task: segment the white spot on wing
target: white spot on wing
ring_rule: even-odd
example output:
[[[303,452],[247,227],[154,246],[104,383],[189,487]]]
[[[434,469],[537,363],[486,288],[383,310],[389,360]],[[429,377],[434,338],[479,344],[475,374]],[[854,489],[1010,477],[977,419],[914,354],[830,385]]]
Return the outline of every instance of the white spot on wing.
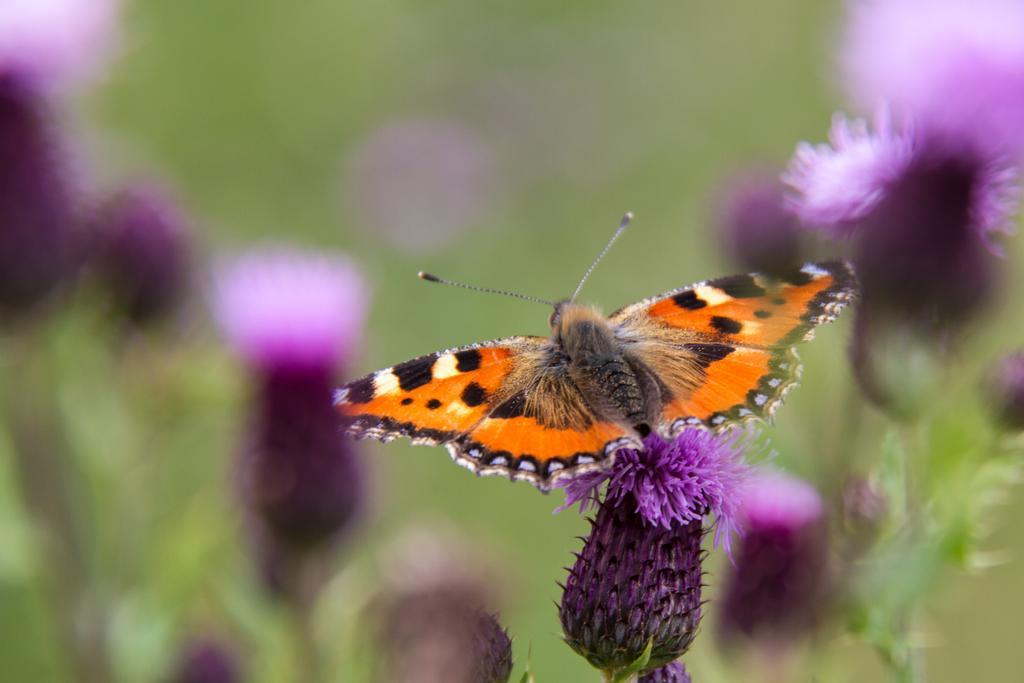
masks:
[[[445,379],[458,375],[457,364],[457,360],[454,354],[450,353],[446,353],[439,356],[433,364],[432,373],[433,378],[438,380]]]
[[[509,461],[505,456],[497,456],[491,460],[488,464],[492,465],[501,466],[507,466]]]
[[[522,460],[518,465],[517,469],[531,472],[535,472],[537,468],[534,463],[528,460]]]
[[[390,368],[389,369],[381,370],[374,374],[374,381],[375,396],[389,395],[400,391],[399,379]]]
[[[595,462],[595,460],[592,456],[586,455],[581,455],[576,460],[577,464],[589,464]]]
[[[715,287],[705,285],[694,288],[694,290],[698,297],[706,302],[708,306],[714,306],[726,303],[733,300],[733,298],[721,290]]]
[[[548,464],[547,468],[549,472],[553,472],[564,469],[565,465],[558,461],[553,461]]]
[[[774,388],[778,387],[781,383],[781,379],[779,378],[771,378],[768,382],[769,386],[773,387]]]
[[[767,402],[768,398],[766,395],[760,393],[755,395],[754,400],[755,404],[759,406],[763,406]]]

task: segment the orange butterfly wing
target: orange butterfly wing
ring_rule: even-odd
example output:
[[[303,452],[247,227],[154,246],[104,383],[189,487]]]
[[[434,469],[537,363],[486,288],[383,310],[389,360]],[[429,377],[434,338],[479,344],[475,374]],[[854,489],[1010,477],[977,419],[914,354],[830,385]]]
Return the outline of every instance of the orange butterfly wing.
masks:
[[[800,366],[793,345],[812,338],[815,327],[835,319],[841,309],[856,296],[856,279],[850,265],[839,261],[805,265],[787,277],[775,278],[757,274],[731,276],[702,282],[633,304],[610,316],[624,345],[658,375],[668,396],[661,414],[660,431],[671,436],[689,426],[720,428],[751,418],[769,419],[789,388],[799,379]]]
[[[546,491],[560,478],[603,467],[607,457],[624,444],[640,445],[626,428],[600,419],[592,411],[565,372],[549,362],[555,349],[547,338],[517,337],[430,354],[377,372],[343,386],[335,395],[335,405],[350,436],[388,441],[400,436],[411,438],[414,444],[445,445],[455,461],[481,475],[499,474],[526,480]]]

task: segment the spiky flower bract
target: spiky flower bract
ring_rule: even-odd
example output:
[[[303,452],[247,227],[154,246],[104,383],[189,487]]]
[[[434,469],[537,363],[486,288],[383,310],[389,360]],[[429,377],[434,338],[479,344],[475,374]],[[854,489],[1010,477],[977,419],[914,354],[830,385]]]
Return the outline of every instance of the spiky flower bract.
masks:
[[[677,661],[667,664],[660,668],[645,674],[639,678],[639,683],[691,683],[691,678],[682,662]]]
[[[566,580],[559,612],[566,642],[596,668],[609,673],[621,672],[640,659],[649,645],[651,650],[647,669],[655,669],[680,657],[689,647],[696,635],[701,615],[701,541],[704,531],[701,519],[664,526],[648,523],[636,510],[632,500],[618,505],[606,499],[598,508],[591,531]]]

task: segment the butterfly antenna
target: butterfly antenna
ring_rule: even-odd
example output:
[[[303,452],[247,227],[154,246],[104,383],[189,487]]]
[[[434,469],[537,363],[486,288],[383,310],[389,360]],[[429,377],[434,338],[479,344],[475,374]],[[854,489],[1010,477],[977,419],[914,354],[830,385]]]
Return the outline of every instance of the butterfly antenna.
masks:
[[[581,279],[569,302],[574,302],[591,274],[600,261],[601,261],[622,233],[629,225],[633,218],[632,212],[627,212],[623,217],[616,231],[600,253],[595,259],[586,271]]]
[[[548,301],[540,298],[509,291],[488,288],[466,284],[449,280],[421,271],[416,275],[421,279],[429,282],[433,282],[485,293],[496,294],[547,305],[554,306],[554,302]]]

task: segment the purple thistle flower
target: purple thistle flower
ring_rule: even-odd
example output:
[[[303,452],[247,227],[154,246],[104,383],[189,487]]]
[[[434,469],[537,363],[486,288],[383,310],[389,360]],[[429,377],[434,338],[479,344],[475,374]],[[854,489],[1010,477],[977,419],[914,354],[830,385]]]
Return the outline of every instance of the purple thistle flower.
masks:
[[[660,668],[645,674],[639,678],[639,683],[691,683],[691,678],[682,662],[676,661],[668,664]]]
[[[255,250],[226,265],[221,271],[214,294],[215,311],[224,335],[240,355],[256,367],[271,368],[298,366],[335,370],[349,356],[361,337],[368,297],[365,285],[355,266],[345,258],[279,249]]]
[[[714,515],[716,522],[715,542],[729,551],[731,538],[738,529],[739,497],[750,467],[743,461],[741,443],[747,432],[736,430],[718,436],[701,429],[687,429],[670,442],[653,433],[644,439],[644,450],[619,449],[611,469],[582,475],[565,483],[566,503],[560,510],[580,502],[582,511],[597,500],[597,488],[607,479],[606,502],[614,506],[627,505],[639,514],[644,523],[665,528],[693,523],[699,526],[706,515]]]
[[[735,564],[725,582],[724,596],[721,601],[721,635],[727,643],[739,636],[758,636],[774,639],[794,637],[810,630],[820,619],[828,588],[828,552],[823,503],[817,491],[805,482],[778,473],[764,473],[751,481],[744,493],[743,506],[745,533],[738,546]]]
[[[1018,0],[862,0],[851,5],[842,54],[845,80],[855,99],[864,107],[872,107],[886,101],[898,116],[911,118],[923,130],[962,142],[987,154],[1024,153],[1024,134],[1020,123],[1024,118],[1024,5]]]
[[[991,371],[989,382],[989,397],[998,421],[1005,428],[1016,431],[1024,430],[1024,352],[1017,351],[1002,358]]]
[[[492,152],[481,138],[463,124],[448,120],[412,119],[392,122],[373,131],[350,162],[348,174],[349,194],[359,213],[361,227],[407,251],[418,251],[440,248],[456,239],[461,233],[481,220],[493,198],[495,186],[495,160]]]
[[[35,85],[47,87],[82,80],[92,75],[110,50],[118,13],[118,3],[114,0],[4,0],[0,5],[0,74],[16,73],[29,80]]]
[[[127,319],[140,324],[158,319],[170,313],[185,294],[191,257],[189,237],[185,222],[173,204],[154,187],[141,186],[127,189],[112,198],[99,212],[96,218],[96,265],[118,309]]]
[[[881,110],[875,118],[874,133],[863,119],[848,120],[841,112],[834,115],[829,138],[830,145],[822,144],[814,146],[805,142],[799,144],[787,170],[781,178],[798,194],[789,198],[788,207],[808,226],[828,229],[837,236],[845,235],[879,203],[887,186],[904,172],[913,152],[913,136],[909,130],[895,130],[887,113]]]
[[[748,173],[732,182],[727,188],[719,209],[718,234],[723,250],[736,265],[747,270],[779,275],[790,272],[802,262],[801,226],[786,206],[781,183],[774,175],[763,173]]]
[[[506,683],[513,667],[511,640],[496,616],[487,607],[495,601],[494,587],[501,574],[499,569],[487,567],[457,538],[434,529],[405,534],[398,546],[385,561],[384,592],[371,604],[367,615],[372,621],[378,651],[376,680],[417,683]]]
[[[829,137],[831,146],[800,143],[782,180],[796,192],[787,201],[789,208],[808,226],[827,230],[835,237],[851,236],[862,230],[864,222],[894,192],[913,169],[940,157],[963,158],[965,163],[974,166],[976,177],[968,197],[967,223],[994,253],[1002,253],[994,240],[997,233],[1012,233],[1010,217],[1016,208],[1018,174],[1015,168],[999,158],[980,155],[967,146],[933,135],[928,136],[907,126],[897,130],[884,109],[875,118],[875,132],[871,131],[866,121],[859,119],[851,121],[841,114],[836,114]]]
[[[215,308],[226,337],[253,366],[257,391],[247,443],[241,463],[241,484],[245,503],[281,545],[320,546],[336,538],[351,522],[362,501],[361,468],[352,450],[352,443],[341,437],[331,398],[336,375],[360,333],[366,303],[362,281],[355,268],[344,259],[279,251],[248,254],[222,271],[215,294]]]
[[[52,125],[48,106],[36,90],[17,74],[0,72],[0,158],[4,171],[0,178],[0,315],[24,311],[39,304],[72,278],[76,270],[79,248],[77,202],[63,145]]]
[[[637,511],[634,501],[622,501],[619,505],[607,500],[600,504],[589,535],[567,578],[559,610],[565,640],[573,649],[595,667],[609,674],[622,672],[642,656],[650,643],[651,649],[647,670],[657,669],[684,654],[696,636],[701,615],[702,559],[701,541],[704,535],[702,521],[679,522],[666,526],[648,523]]]
[[[173,683],[235,683],[241,680],[239,666],[234,653],[222,643],[208,638],[190,640],[185,647],[169,680]]]

